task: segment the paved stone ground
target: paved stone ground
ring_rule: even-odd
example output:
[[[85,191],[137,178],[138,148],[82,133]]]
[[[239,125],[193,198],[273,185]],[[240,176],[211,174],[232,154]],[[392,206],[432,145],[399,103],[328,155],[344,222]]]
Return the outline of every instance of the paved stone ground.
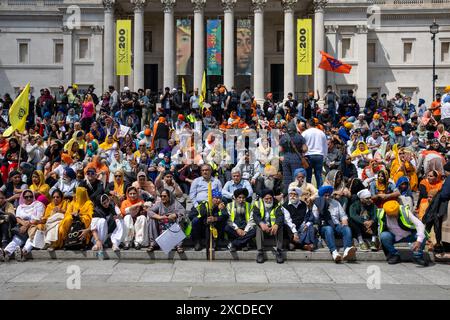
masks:
[[[50,261],[30,261],[23,263],[12,262],[0,264],[0,299],[172,299],[219,299],[230,300],[263,299],[271,300],[282,299],[444,299],[450,299],[450,264],[435,264],[427,268],[419,267],[411,263],[404,263],[393,266],[379,262],[366,262],[348,263],[337,265],[331,262],[304,262],[292,261],[279,265],[271,261],[259,265],[252,261],[160,261],[70,260],[54,260]],[[81,273],[81,289],[67,290],[67,280],[70,275],[66,270],[72,266],[78,266]],[[369,268],[379,268],[381,279],[380,289],[369,289],[366,282],[372,273],[367,273]]]

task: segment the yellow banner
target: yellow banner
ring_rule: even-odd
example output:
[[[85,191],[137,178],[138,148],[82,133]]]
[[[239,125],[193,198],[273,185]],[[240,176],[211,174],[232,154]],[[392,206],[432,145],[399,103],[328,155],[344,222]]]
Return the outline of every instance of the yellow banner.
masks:
[[[117,20],[116,37],[116,65],[117,75],[131,75],[131,20]]]
[[[313,45],[312,38],[312,19],[297,19],[297,75],[312,75],[312,67],[313,63],[312,50]]]

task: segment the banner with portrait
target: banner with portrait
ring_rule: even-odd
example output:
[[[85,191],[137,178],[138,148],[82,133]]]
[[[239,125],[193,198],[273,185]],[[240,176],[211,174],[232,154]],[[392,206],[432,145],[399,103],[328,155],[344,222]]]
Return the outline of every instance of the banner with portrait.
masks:
[[[177,75],[188,75],[192,74],[192,47],[191,43],[192,33],[191,19],[177,19],[176,22],[176,71]]]
[[[131,75],[131,20],[117,20],[116,35],[116,65],[117,75]]]
[[[250,19],[238,19],[236,29],[236,60],[235,73],[238,75],[252,75],[252,66],[253,58],[252,60],[253,48],[253,41],[252,24]]]
[[[313,60],[312,51],[313,46],[312,37],[312,19],[297,19],[297,75],[312,75],[312,70]]]
[[[207,75],[222,75],[222,24],[220,19],[216,19],[214,20],[207,20]]]

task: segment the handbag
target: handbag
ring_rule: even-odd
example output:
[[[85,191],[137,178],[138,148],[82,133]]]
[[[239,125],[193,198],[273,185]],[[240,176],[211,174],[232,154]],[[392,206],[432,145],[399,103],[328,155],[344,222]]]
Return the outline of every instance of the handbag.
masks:
[[[79,217],[80,216],[75,216],[74,218],[73,216],[73,221],[70,228],[66,239],[64,243],[64,248],[68,250],[81,250],[85,248],[85,239],[81,240],[80,240],[79,236],[81,235],[82,231],[84,228],[84,226],[82,222]]]

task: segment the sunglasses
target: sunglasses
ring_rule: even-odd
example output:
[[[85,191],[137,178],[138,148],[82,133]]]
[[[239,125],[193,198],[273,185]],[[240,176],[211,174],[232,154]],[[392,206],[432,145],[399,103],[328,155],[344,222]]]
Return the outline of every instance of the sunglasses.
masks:
[[[24,199],[33,199],[33,196],[29,195],[31,196],[24,196]]]
[[[115,175],[116,178],[118,178],[122,177],[122,175]]]
[[[95,172],[87,172],[87,175],[95,175]]]

